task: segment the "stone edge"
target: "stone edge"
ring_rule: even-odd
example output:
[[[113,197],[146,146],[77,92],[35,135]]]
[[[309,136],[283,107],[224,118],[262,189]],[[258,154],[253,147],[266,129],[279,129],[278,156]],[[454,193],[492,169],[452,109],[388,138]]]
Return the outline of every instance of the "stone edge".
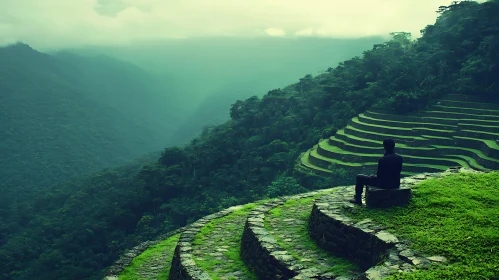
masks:
[[[186,227],[180,228],[161,235],[154,240],[147,241],[143,242],[124,253],[121,258],[108,268],[104,280],[117,279],[122,271],[132,263],[133,259],[141,254],[150,247],[158,244],[164,240],[184,231]]]
[[[196,236],[204,226],[213,220],[224,217],[241,208],[243,205],[238,205],[204,217],[198,220],[194,223],[190,225],[183,231],[177,244],[173,258],[169,278],[167,279],[174,280],[187,279],[202,280],[200,279],[207,280],[212,278],[206,272],[196,265],[192,252],[193,251],[192,244]]]
[[[241,256],[246,265],[254,269],[260,279],[290,279],[294,277],[300,280],[302,276],[308,278],[313,276],[316,279],[323,279],[320,277],[327,277],[325,279],[332,279],[332,275],[318,275],[320,274],[311,275],[312,271],[307,271],[307,268],[299,263],[293,256],[279,245],[277,241],[264,226],[265,215],[271,210],[282,205],[287,201],[293,199],[298,199],[309,198],[325,192],[332,191],[330,189],[321,190],[292,196],[282,197],[277,200],[262,204],[251,211],[245,224],[241,244]]]

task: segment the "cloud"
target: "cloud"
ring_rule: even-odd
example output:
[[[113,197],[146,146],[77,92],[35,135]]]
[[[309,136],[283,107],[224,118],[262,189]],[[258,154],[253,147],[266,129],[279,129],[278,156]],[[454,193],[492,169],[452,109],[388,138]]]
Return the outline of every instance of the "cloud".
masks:
[[[330,0],[253,0],[249,1],[229,0],[74,0],[67,1],[54,0],[2,0],[0,7],[0,44],[16,41],[23,41],[35,46],[46,47],[66,47],[97,44],[105,45],[124,44],[135,41],[148,40],[213,36],[236,36],[243,37],[266,36],[309,36],[332,37],[351,37],[385,35],[393,31],[407,31],[418,37],[420,29],[434,22],[437,8],[442,5],[449,5],[452,0],[352,0],[348,1]]]
[[[266,30],[265,28],[265,32],[268,36],[277,37],[282,37],[286,35],[285,31],[281,29],[275,28],[267,28]]]

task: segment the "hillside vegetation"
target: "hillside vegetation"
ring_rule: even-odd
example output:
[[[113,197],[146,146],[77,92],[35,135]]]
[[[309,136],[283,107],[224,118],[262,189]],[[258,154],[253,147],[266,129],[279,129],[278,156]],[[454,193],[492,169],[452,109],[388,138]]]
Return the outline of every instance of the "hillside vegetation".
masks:
[[[237,99],[245,99],[254,95],[261,98],[268,90],[290,84],[305,73],[317,73],[344,60],[360,54],[373,45],[385,41],[380,35],[375,37],[345,38],[320,38],[306,37],[302,38],[256,37],[247,38],[241,37],[210,37],[162,40],[148,43],[143,42],[131,43],[126,46],[97,47],[73,50],[84,53],[101,53],[127,61],[146,69],[165,83],[169,93],[175,93],[170,97],[183,113],[180,117],[179,129],[168,139],[171,144],[184,145],[201,133],[204,126],[221,124],[230,119],[229,113],[230,105]]]
[[[339,187],[312,193],[261,201],[237,207],[233,212],[223,217],[211,219],[199,228],[189,226],[180,237],[183,243],[178,243],[179,235],[170,236],[136,257],[119,275],[119,279],[126,280],[165,277],[172,279],[186,279],[178,276],[173,265],[179,261],[179,254],[173,254],[184,246],[188,247],[195,263],[184,261],[184,270],[191,271],[195,267],[205,272],[212,279],[265,279],[254,274],[260,269],[253,264],[260,263],[265,266],[266,271],[276,267],[276,259],[282,261],[279,265],[287,267],[286,276],[269,270],[272,275],[280,275],[284,279],[297,279],[309,277],[313,279],[335,279],[340,276],[346,279],[360,279],[366,268],[360,269],[358,260],[340,253],[342,249],[355,247],[350,251],[377,250],[371,247],[360,249],[352,244],[360,232],[392,233],[401,249],[398,256],[395,249],[382,261],[373,265],[369,279],[496,279],[499,275],[498,248],[499,234],[494,227],[499,221],[498,208],[494,207],[499,200],[499,191],[496,187],[499,182],[499,172],[477,174],[469,169],[453,169],[445,172],[420,174],[400,180],[403,185],[412,189],[413,197],[407,207],[395,207],[387,209],[377,209],[355,206],[347,202],[346,192],[350,198],[354,192],[353,186]],[[356,226],[345,231],[353,235],[342,236],[338,228],[327,232],[345,245],[336,247],[336,251],[327,250],[325,244],[311,238],[317,234],[318,227],[310,227],[311,223],[317,222],[317,212],[330,213],[330,217],[343,217],[335,219],[337,224],[344,223],[343,227]],[[259,246],[268,246],[270,256],[265,257],[265,253],[254,254],[257,259],[244,259],[244,248],[249,247],[248,230],[253,224],[252,232],[257,236]],[[335,205],[342,205],[334,210],[317,210],[319,205]],[[403,264],[403,257],[411,260],[412,265]],[[364,234],[364,242],[375,247]],[[189,235],[194,233],[195,237],[189,241]],[[377,239],[378,234],[373,234],[371,239]],[[252,246],[252,252],[258,250],[256,246]],[[366,226],[374,221],[374,227]],[[293,273],[302,276],[293,278]],[[160,253],[162,260],[158,262]]]
[[[0,172],[0,191],[14,190],[18,191],[39,189],[74,176],[97,171],[106,167],[117,166],[137,157],[164,148],[169,132],[174,130],[175,114],[167,109],[175,104],[162,104],[158,100],[167,100],[166,93],[162,94],[154,87],[155,80],[144,71],[129,64],[104,57],[87,58],[67,53],[50,55],[38,52],[23,43],[0,48],[0,160],[2,168]]]
[[[243,101],[236,101],[230,108],[231,121],[206,130],[186,147],[166,148],[156,163],[117,170],[105,170],[87,180],[73,183],[32,203],[42,208],[35,213],[28,213],[25,220],[32,221],[12,236],[9,228],[18,217],[7,216],[1,231],[3,235],[0,251],[0,275],[1,279],[98,279],[102,274],[102,269],[116,259],[123,250],[140,241],[152,238],[158,234],[186,224],[200,217],[232,205],[246,203],[261,198],[301,192],[306,187],[311,189],[351,182],[351,178],[341,178],[342,173],[332,174],[334,181],[320,180],[314,174],[292,177],[296,159],[320,139],[330,137],[339,129],[345,127],[350,119],[372,107],[407,112],[423,108],[433,100],[451,93],[481,96],[493,104],[498,90],[497,77],[499,73],[499,0],[492,0],[482,4],[466,1],[441,8],[437,22],[424,28],[422,37],[414,42],[407,33],[394,33],[392,40],[375,46],[358,57],[346,61],[318,76],[306,75],[297,83],[281,89],[271,90],[262,98],[253,97]],[[70,188],[79,189],[74,194],[63,190]]]

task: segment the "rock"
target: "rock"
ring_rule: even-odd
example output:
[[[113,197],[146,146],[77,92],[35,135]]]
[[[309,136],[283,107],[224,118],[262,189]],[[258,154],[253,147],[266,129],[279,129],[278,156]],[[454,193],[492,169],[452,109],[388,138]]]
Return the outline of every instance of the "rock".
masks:
[[[410,188],[403,186],[397,189],[384,189],[371,186],[368,186],[366,192],[366,203],[367,207],[372,208],[387,208],[395,206],[403,206],[408,204],[410,200],[412,193]]]
[[[447,262],[447,259],[445,257],[441,256],[430,256],[432,257],[427,257],[427,259],[433,262],[436,262],[443,263]]]
[[[390,275],[390,269],[386,267],[380,266],[375,266],[377,267],[373,267],[367,270],[364,275],[365,279],[372,280],[378,280],[386,277]]]
[[[386,231],[379,231],[375,236],[379,238],[381,240],[388,244],[394,244],[399,242],[399,241],[396,236]]]

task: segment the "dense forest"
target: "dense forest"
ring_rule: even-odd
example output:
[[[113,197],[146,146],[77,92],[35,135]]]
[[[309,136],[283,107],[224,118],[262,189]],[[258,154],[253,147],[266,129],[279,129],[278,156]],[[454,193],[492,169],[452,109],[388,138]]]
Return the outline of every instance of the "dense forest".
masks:
[[[2,209],[0,228],[0,279],[98,279],[107,265],[111,264],[125,249],[159,234],[187,224],[206,214],[237,204],[249,202],[259,199],[352,182],[339,171],[332,178],[322,179],[312,174],[294,173],[296,158],[320,139],[331,135],[351,118],[372,106],[402,112],[408,112],[423,108],[434,99],[449,93],[477,94],[496,102],[499,88],[499,0],[492,0],[481,4],[471,1],[456,2],[449,6],[439,8],[437,22],[421,30],[422,37],[413,41],[409,33],[395,32],[390,40],[365,51],[362,56],[345,61],[317,76],[305,75],[296,83],[280,89],[271,90],[261,98],[254,97],[234,102],[230,109],[230,120],[221,125],[205,128],[201,135],[183,147],[167,147],[156,162],[144,160],[121,168],[104,170],[95,175],[58,186],[44,196],[13,206],[16,211]]]
[[[175,104],[164,104],[163,99],[155,87],[156,80],[146,72],[130,64],[105,57],[83,57],[68,53],[52,55],[41,53],[24,44],[18,44],[0,48],[0,150],[2,166],[0,173],[0,191],[44,188],[55,182],[68,179],[73,176],[97,171],[109,166],[116,166],[152,151],[158,151],[165,147],[165,140],[170,133],[176,130]]]

